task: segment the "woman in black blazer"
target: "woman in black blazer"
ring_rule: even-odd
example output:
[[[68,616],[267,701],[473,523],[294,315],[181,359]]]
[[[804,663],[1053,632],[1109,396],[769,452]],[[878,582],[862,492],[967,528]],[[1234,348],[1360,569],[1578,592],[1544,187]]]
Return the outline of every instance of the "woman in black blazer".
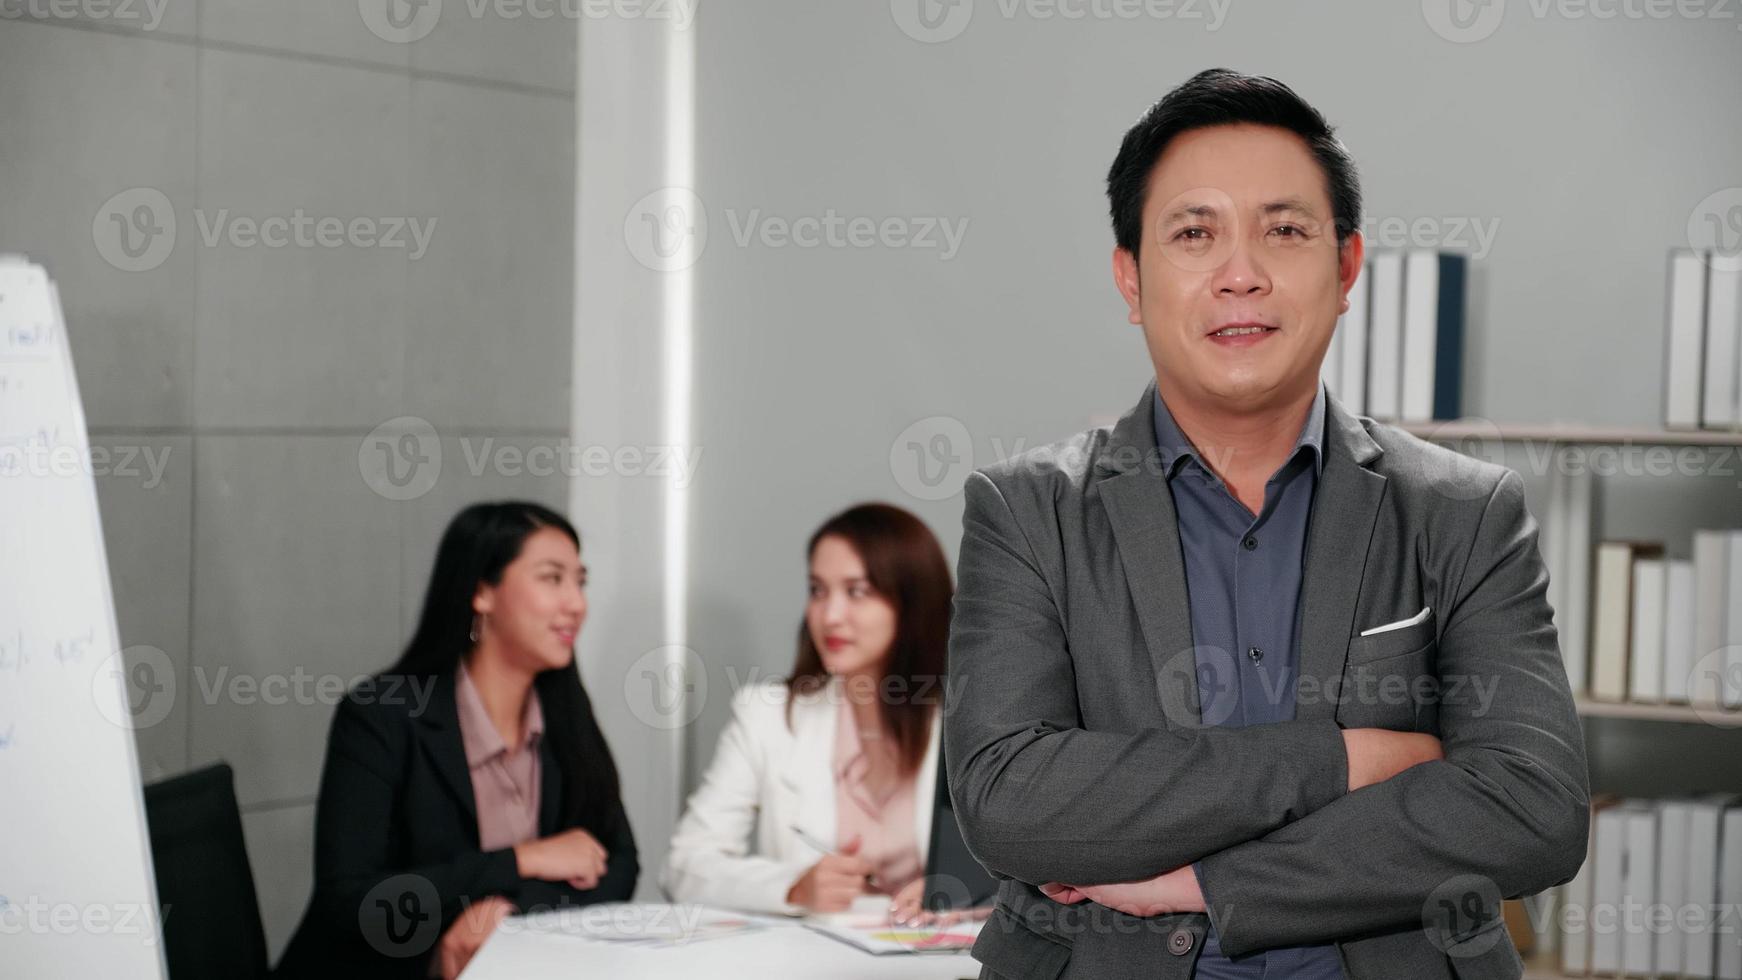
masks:
[[[562,516],[533,503],[513,502],[470,506],[454,519],[442,538],[416,633],[396,666],[350,690],[333,719],[316,815],[315,888],[308,910],[276,973],[283,977],[422,977],[456,975],[505,914],[629,899],[639,872],[634,840],[619,795],[618,774],[573,663],[573,642],[587,611],[578,534]],[[497,847],[481,847],[479,798],[489,803],[483,816]],[[479,747],[487,743],[496,754],[487,761]]]

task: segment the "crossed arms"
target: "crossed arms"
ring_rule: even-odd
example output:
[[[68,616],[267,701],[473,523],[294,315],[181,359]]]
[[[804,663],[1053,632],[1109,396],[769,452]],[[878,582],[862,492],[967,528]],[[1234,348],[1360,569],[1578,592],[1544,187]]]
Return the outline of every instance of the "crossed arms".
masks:
[[[1086,885],[1144,880],[1199,862],[1205,896],[1224,951],[1233,957],[1269,947],[1327,942],[1356,933],[1417,923],[1433,889],[1458,875],[1484,875],[1506,898],[1533,893],[1571,879],[1586,854],[1588,787],[1582,741],[1545,597],[1546,579],[1518,476],[1507,471],[1489,495],[1464,567],[1454,582],[1438,649],[1439,674],[1493,678],[1491,704],[1452,694],[1439,703],[1444,758],[1402,767],[1394,744],[1373,755],[1330,720],[1307,720],[1241,728],[1107,732],[1079,728],[1075,670],[1056,602],[1027,537],[998,488],[981,472],[969,477],[950,658],[955,703],[945,717],[949,781],[966,842],[992,870],[1036,886],[1059,882]]]

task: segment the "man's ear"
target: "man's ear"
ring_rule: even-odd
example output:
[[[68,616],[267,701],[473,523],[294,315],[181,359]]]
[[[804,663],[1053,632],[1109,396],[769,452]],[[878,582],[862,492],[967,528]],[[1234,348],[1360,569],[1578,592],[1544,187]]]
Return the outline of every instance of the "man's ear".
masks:
[[[1128,321],[1134,325],[1142,326],[1140,271],[1137,257],[1122,247],[1115,247],[1112,257],[1112,270],[1116,287],[1129,306]]]
[[[1364,239],[1359,231],[1354,231],[1347,239],[1340,243],[1338,248],[1340,289],[1342,294],[1339,313],[1346,313],[1350,305],[1348,294],[1355,284],[1363,268],[1364,262]]]

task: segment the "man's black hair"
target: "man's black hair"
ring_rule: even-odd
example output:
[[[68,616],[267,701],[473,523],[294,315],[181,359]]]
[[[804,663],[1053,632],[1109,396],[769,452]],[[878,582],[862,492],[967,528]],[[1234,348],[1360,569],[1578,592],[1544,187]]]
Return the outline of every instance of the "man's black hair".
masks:
[[[1143,234],[1143,212],[1150,175],[1169,143],[1182,132],[1214,126],[1243,123],[1280,127],[1301,136],[1324,173],[1339,246],[1360,226],[1361,196],[1356,164],[1321,113],[1281,82],[1271,77],[1250,75],[1215,67],[1198,73],[1153,104],[1126,134],[1106,180],[1116,244],[1138,256]]]

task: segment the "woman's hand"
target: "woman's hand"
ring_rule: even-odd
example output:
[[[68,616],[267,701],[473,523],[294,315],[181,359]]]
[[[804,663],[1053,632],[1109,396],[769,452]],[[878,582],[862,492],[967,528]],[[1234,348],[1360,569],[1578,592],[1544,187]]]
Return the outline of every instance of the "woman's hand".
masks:
[[[802,875],[789,889],[785,900],[811,911],[827,913],[846,911],[857,896],[864,893],[867,879],[875,870],[869,862],[857,856],[862,839],[856,836],[836,852],[826,855]]]
[[[925,926],[954,924],[959,922],[983,919],[990,916],[992,906],[982,906],[964,909],[952,909],[941,912],[928,911],[922,908],[927,879],[921,877],[908,884],[895,895],[890,908],[891,920],[897,924]]]
[[[606,870],[608,851],[585,829],[576,828],[548,837],[519,844],[514,847],[518,872],[521,877],[550,881],[565,881],[578,890],[589,890],[596,887]]]
[[[438,962],[443,980],[454,980],[466,967],[477,951],[505,917],[515,912],[515,907],[502,896],[491,896],[468,906],[453,922],[443,934],[437,948]]]
[[[1088,900],[1133,916],[1148,917],[1177,912],[1202,912],[1206,910],[1203,894],[1191,866],[1187,865],[1147,880],[1097,885],[1067,885],[1059,883],[1045,883],[1039,888],[1046,897],[1062,904],[1072,904]]]

